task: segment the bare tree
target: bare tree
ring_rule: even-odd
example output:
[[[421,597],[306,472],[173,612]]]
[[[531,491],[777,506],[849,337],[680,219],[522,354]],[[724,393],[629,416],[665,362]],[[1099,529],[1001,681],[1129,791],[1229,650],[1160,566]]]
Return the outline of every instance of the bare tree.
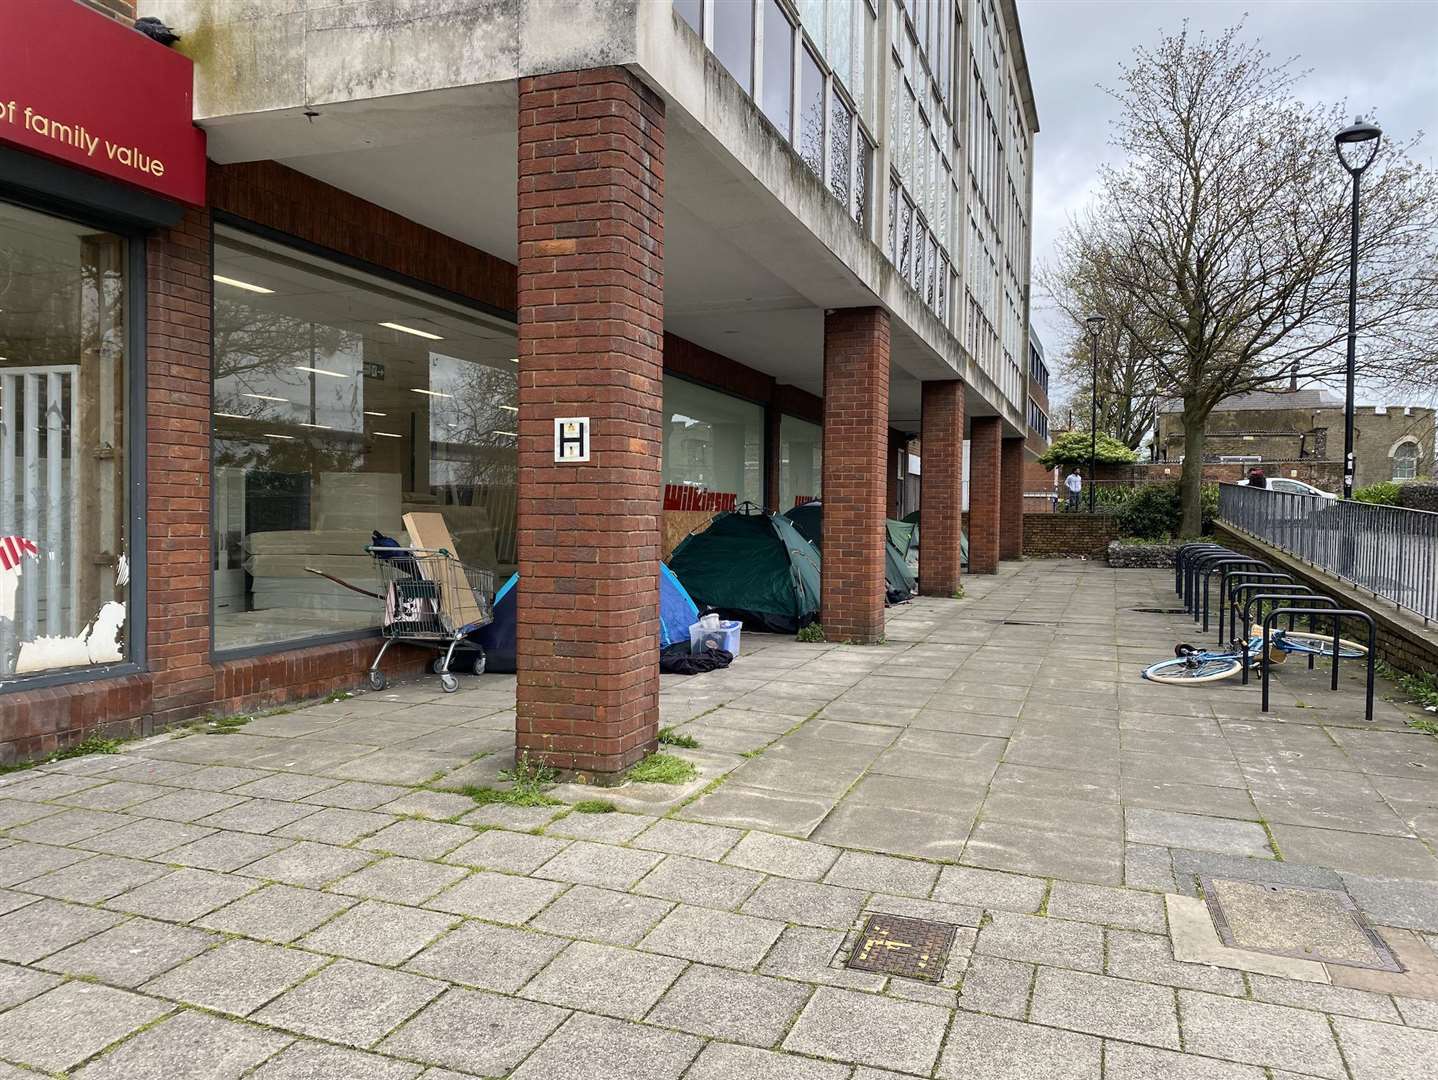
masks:
[[[1226,398],[1277,384],[1298,365],[1306,382],[1343,370],[1347,291],[1349,178],[1334,157],[1333,134],[1347,122],[1342,108],[1306,105],[1294,95],[1299,73],[1240,36],[1241,25],[1211,39],[1186,28],[1137,52],[1110,93],[1122,107],[1113,142],[1126,160],[1102,170],[1096,205],[1069,225],[1060,277],[1093,278],[1104,296],[1123,298],[1116,321],[1148,353],[1149,379],[1162,395],[1181,400],[1185,442],[1181,483],[1184,535],[1198,533],[1205,425],[1212,410]],[[1360,250],[1359,330],[1365,368],[1389,375],[1432,369],[1438,300],[1438,187],[1433,173],[1410,160],[1407,146],[1389,139],[1364,177]]]

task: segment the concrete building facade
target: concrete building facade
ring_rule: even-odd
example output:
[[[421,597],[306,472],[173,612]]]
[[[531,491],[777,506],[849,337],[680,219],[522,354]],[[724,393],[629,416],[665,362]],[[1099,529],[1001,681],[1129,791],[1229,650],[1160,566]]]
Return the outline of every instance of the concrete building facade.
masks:
[[[156,16],[181,35],[177,51],[193,62],[192,118],[206,140],[201,195],[127,225],[128,276],[111,275],[143,333],[120,380],[136,484],[100,487],[38,443],[33,468],[76,499],[110,499],[131,528],[102,542],[115,568],[102,595],[128,589],[112,657],[18,670],[14,650],[36,627],[0,628],[0,750],[7,758],[50,750],[100,723],[141,730],[200,714],[255,708],[351,685],[378,646],[376,605],[332,583],[374,584],[362,546],[372,530],[400,534],[415,514],[438,515],[467,560],[520,578],[517,746],[581,773],[612,776],[653,748],[657,723],[657,561],[676,539],[713,512],[750,501],[782,510],[815,497],[826,502],[824,623],[856,642],[881,637],[882,529],[909,440],[923,444],[925,593],[956,588],[964,444],[969,439],[971,572],[984,573],[1021,551],[1024,463],[1032,454],[1028,260],[1036,109],[1013,0],[694,1],[546,3],[439,3],[410,11],[369,3],[235,5],[219,0],[103,0],[110,17]],[[131,193],[124,182],[69,201],[35,197],[24,146],[0,161],[0,253],[53,231],[47,266],[72,249],[76,280],[92,284],[107,255],[67,221],[108,224]],[[40,362],[43,311],[27,332],[0,313],[0,345],[21,379],[70,377]],[[580,420],[588,438],[585,459],[559,459],[556,423]],[[46,580],[32,576],[23,598],[44,622]],[[118,435],[100,428],[93,457],[108,461]],[[424,655],[395,651],[396,668],[416,671]]]

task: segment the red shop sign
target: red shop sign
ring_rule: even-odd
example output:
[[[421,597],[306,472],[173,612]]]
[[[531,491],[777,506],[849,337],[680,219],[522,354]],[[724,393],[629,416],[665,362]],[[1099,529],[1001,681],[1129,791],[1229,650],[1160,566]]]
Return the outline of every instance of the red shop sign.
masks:
[[[193,122],[193,62],[121,23],[70,0],[5,0],[4,25],[0,32],[0,142],[30,151],[194,205],[205,202],[205,135]]]

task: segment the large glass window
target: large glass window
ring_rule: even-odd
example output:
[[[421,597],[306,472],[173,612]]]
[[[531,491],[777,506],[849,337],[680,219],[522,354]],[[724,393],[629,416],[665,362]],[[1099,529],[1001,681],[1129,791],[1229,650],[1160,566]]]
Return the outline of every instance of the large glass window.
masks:
[[[1420,450],[1418,442],[1404,442],[1394,450],[1392,476],[1392,480],[1410,480],[1417,478]]]
[[[665,420],[663,458],[666,510],[723,510],[745,501],[763,505],[763,410],[759,405],[666,375],[663,382]]]
[[[779,511],[784,512],[792,507],[821,498],[822,452],[822,427],[785,414],[780,419]]]
[[[747,94],[752,92],[752,64],[754,41],[754,9],[750,0],[730,0],[715,5],[713,12],[713,52]]]
[[[379,622],[378,602],[330,579],[376,590],[376,575],[364,550],[375,530],[404,542],[407,513],[440,513],[462,561],[507,574],[515,568],[517,349],[514,326],[238,232],[225,230],[216,236],[214,330],[214,580],[216,649],[223,650],[367,628]]]
[[[0,676],[33,674],[119,662],[126,657],[131,628],[127,613],[129,568],[127,423],[127,321],[126,243],[120,236],[0,203]]]
[[[822,176],[824,161],[824,74],[807,46],[803,49],[800,79],[800,113],[798,118],[799,134],[798,149],[802,158],[815,173]]]
[[[791,137],[791,125],[793,66],[794,28],[776,0],[765,0],[763,30],[763,112],[787,140]]]
[[[701,37],[703,33],[702,16],[702,0],[673,0],[673,8]]]

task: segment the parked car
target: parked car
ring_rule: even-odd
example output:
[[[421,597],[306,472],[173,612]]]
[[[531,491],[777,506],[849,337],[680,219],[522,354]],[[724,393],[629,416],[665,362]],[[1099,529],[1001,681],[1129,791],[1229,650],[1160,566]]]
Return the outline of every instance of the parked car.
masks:
[[[1269,489],[1283,493],[1319,496],[1333,501],[1338,498],[1337,494],[1325,491],[1315,486],[1296,479],[1280,477],[1268,478],[1266,485]],[[1247,479],[1239,482],[1237,486],[1250,486]]]

